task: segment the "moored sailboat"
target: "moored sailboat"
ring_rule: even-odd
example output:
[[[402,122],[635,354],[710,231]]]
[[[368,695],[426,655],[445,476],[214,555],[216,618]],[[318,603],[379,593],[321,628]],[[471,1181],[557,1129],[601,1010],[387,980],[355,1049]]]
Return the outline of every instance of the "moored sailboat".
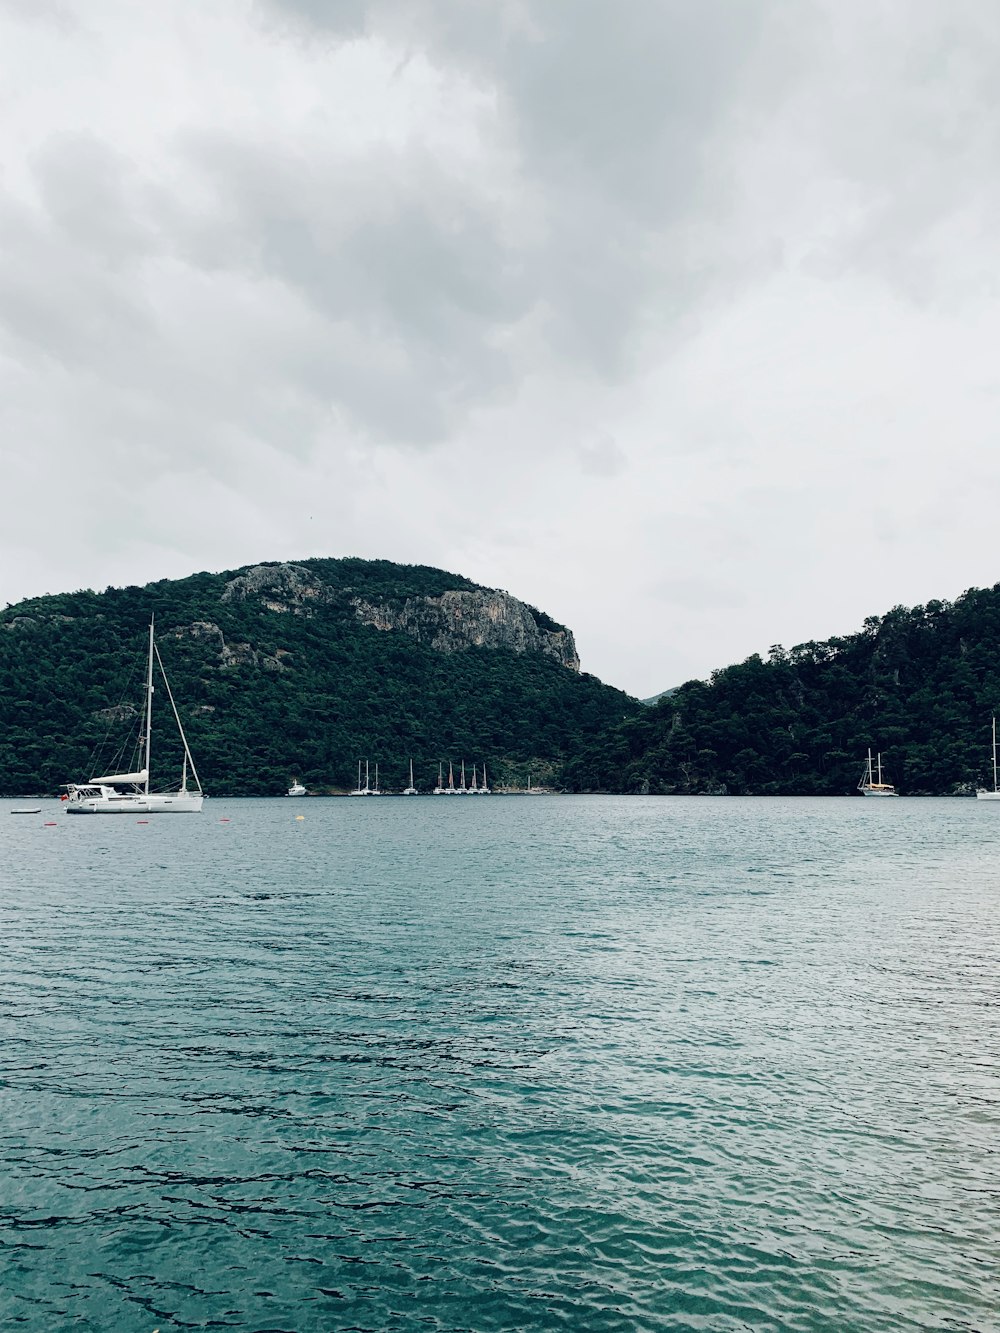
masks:
[[[883,777],[880,751],[873,766],[872,752],[869,747],[866,766],[858,785],[858,789],[864,796],[887,797],[896,797],[898,793],[892,784],[883,782]]]
[[[409,762],[409,768],[410,776],[409,785],[404,789],[403,794],[409,796],[419,794],[414,784],[413,767],[412,758]]]
[[[977,789],[976,796],[978,800],[995,800],[1000,801],[1000,787],[998,787],[997,740],[996,716],[992,720],[992,753],[993,785],[992,790],[984,788]]]
[[[154,620],[151,616],[149,632],[145,695],[144,730],[139,742],[138,767],[129,772],[106,774],[79,784],[65,784],[67,813],[77,814],[196,813],[201,811],[204,797],[194,762],[155,639]],[[150,791],[154,683],[154,659],[159,670],[183,747],[182,773],[178,789],[171,791]],[[188,788],[189,771],[194,783],[194,791]]]

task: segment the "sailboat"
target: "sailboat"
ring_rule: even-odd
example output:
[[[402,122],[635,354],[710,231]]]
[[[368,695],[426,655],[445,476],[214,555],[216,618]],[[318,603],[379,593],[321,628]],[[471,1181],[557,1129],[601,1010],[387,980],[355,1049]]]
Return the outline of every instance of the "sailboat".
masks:
[[[874,767],[871,751],[869,747],[866,766],[863,772],[857,788],[864,796],[887,797],[896,797],[898,794],[892,784],[883,782],[881,756],[879,751]]]
[[[403,794],[409,796],[419,794],[414,784],[413,769],[412,759],[409,761],[410,777],[409,785],[404,789]]]
[[[485,760],[482,767],[482,782],[478,792],[481,794],[492,794],[487,783],[487,774]]]
[[[364,761],[365,767],[365,777],[364,788],[361,784],[361,765],[362,761],[359,758],[358,765],[358,774],[357,787],[348,794],[352,796],[367,796],[372,794],[369,785],[369,769],[367,760]]]
[[[446,793],[443,784],[443,763],[439,763],[439,774],[437,784],[434,790],[433,794],[437,795]]]
[[[290,797],[298,797],[305,796],[307,792],[307,788],[296,779],[294,779],[286,794]]]
[[[379,796],[382,794],[379,786],[378,767],[378,763],[376,760],[375,769],[375,778],[374,787],[369,790],[366,794],[373,796]],[[366,781],[367,779],[367,765],[366,767]]]
[[[85,784],[65,784],[67,814],[196,813],[201,811],[204,797],[181,721],[155,640],[154,620],[151,616],[149,632],[145,695],[145,731],[140,740],[139,766],[134,772],[114,773],[92,778]],[[183,747],[183,759],[180,783],[177,791],[150,791],[154,658],[161,676]],[[188,790],[189,770],[196,789]]]
[[[996,716],[992,720],[992,750],[993,784],[992,790],[981,788],[977,789],[976,796],[979,800],[1000,800],[1000,788],[998,788],[997,740]]]

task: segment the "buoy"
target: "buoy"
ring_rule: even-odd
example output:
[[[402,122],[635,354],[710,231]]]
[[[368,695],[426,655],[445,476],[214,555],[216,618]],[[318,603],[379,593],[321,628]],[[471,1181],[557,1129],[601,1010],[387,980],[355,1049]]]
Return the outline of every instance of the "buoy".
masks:
[[[296,821],[303,821],[306,817],[300,814],[295,816]]]
[[[218,822],[223,823],[227,823],[231,820],[227,817],[223,818],[220,818]]]
[[[140,820],[135,822],[137,822],[137,824],[144,825],[148,825],[149,821],[147,820]]]
[[[48,821],[42,826],[47,827],[53,827],[57,826],[55,821]]]

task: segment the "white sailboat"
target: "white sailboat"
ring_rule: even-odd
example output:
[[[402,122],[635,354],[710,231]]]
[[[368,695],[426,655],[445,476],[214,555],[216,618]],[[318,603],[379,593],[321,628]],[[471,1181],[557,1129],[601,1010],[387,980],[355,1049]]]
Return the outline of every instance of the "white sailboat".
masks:
[[[351,796],[359,797],[368,796],[374,794],[369,784],[369,760],[364,760],[365,772],[364,786],[361,785],[361,765],[362,761],[359,758],[358,765],[358,776],[357,787],[348,794]]]
[[[305,796],[307,792],[307,788],[299,782],[296,777],[286,793],[288,797],[298,797]]]
[[[445,794],[445,789],[443,785],[443,763],[439,762],[439,774],[437,784],[432,793],[436,795]]]
[[[459,794],[468,794],[468,789],[466,783],[465,765],[463,760],[461,763],[461,770]]]
[[[375,769],[375,776],[374,787],[371,788],[367,794],[374,796],[379,796],[382,794],[379,786],[378,763],[376,760]]]
[[[857,788],[864,796],[885,797],[896,797],[898,793],[893,785],[882,781],[883,777],[880,751],[874,766],[873,762],[872,753],[869,747],[866,766],[863,772]]]
[[[410,777],[409,785],[404,790],[403,794],[408,796],[419,794],[414,784],[413,769],[412,759],[409,761]]]
[[[66,784],[66,811],[73,814],[196,813],[201,811],[204,797],[202,789],[154,636],[154,619],[151,617],[145,692],[145,731],[140,740],[139,767],[133,772],[110,774],[92,778],[86,784]],[[179,788],[174,791],[150,791],[152,747],[152,720],[154,657],[161,676],[183,747],[183,761]],[[195,790],[188,790],[188,771],[194,782]]]
[[[1000,788],[998,788],[997,740],[996,716],[992,720],[992,750],[993,784],[992,790],[981,788],[977,789],[976,796],[978,800],[993,800],[1000,801]]]
[[[482,767],[482,782],[479,789],[479,794],[491,794],[491,792],[487,782],[487,772],[485,760]]]

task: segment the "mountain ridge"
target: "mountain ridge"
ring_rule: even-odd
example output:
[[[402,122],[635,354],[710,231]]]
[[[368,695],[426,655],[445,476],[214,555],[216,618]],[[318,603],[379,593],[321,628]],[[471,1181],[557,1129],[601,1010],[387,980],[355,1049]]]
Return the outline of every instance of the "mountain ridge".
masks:
[[[103,730],[136,722],[124,660],[134,659],[152,616],[202,777],[208,790],[242,795],[281,791],[295,775],[324,791],[352,786],[358,757],[381,758],[387,784],[413,758],[429,772],[440,761],[488,762],[495,778],[551,780],[584,739],[639,704],[580,670],[571,630],[514,596],[433,567],[345,557],[270,562],[131,587],[57,594],[25,600],[0,612],[0,766],[5,790],[21,793],[55,790],[60,783],[87,778]]]
[[[712,673],[708,680],[689,681],[591,741],[565,765],[563,779],[572,790],[669,794],[832,795],[855,792],[868,747],[880,751],[889,778],[903,794],[968,795],[989,777],[990,718],[1000,712],[1000,586],[969,589],[953,602],[935,600],[913,608],[898,606],[883,615],[868,617],[856,634],[800,644],[788,650],[776,643],[765,660],[758,654]]]

